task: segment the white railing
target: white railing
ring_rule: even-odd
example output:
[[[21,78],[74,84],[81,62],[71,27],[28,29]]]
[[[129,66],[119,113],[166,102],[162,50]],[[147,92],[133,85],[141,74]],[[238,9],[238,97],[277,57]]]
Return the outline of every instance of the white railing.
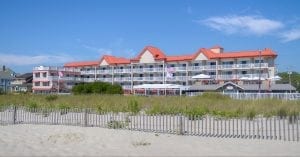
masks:
[[[39,67],[35,67],[34,66],[33,71],[47,71],[51,70],[56,71],[60,71],[75,72],[80,72],[80,69],[72,68],[58,67],[44,66],[37,66]]]
[[[163,77],[133,77],[133,81],[163,81]]]
[[[120,82],[125,81],[131,81],[131,77],[114,77],[114,81]]]
[[[114,73],[131,73],[131,69],[129,68],[126,68],[122,69],[114,69]]]
[[[244,69],[259,68],[266,68],[268,67],[268,63],[250,63],[248,64],[230,64],[222,65],[218,65],[218,69],[222,69],[220,70],[225,69]]]
[[[107,69],[105,70],[97,70],[97,74],[111,74],[112,72],[112,70],[111,69]]]

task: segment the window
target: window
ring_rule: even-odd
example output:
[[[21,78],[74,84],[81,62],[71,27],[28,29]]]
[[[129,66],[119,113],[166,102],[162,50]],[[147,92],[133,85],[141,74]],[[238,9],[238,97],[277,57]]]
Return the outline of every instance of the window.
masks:
[[[35,82],[34,85],[36,86],[40,86],[40,82]]]
[[[199,63],[194,63],[194,66],[199,66]]]
[[[247,71],[242,71],[242,74],[247,74]]]
[[[43,86],[49,86],[49,82],[43,82],[43,84],[42,82]]]
[[[210,65],[216,65],[216,62],[210,62]]]
[[[47,72],[43,72],[42,74],[44,78],[47,77]]]
[[[227,70],[226,75],[232,75],[232,71],[228,71]]]
[[[247,61],[242,61],[239,63],[243,64],[247,64]]]
[[[255,63],[259,63],[259,60],[255,60]],[[261,63],[264,63],[264,60],[262,58]]]
[[[40,73],[35,73],[35,77],[38,78],[40,77]]]
[[[209,75],[216,75],[216,73],[214,72],[209,72]]]

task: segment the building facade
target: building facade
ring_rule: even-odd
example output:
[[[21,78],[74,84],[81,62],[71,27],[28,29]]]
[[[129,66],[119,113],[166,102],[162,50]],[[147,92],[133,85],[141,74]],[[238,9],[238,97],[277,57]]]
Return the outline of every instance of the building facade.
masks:
[[[6,93],[11,91],[11,83],[12,79],[16,76],[16,73],[10,69],[5,66],[4,64],[1,69],[0,67],[0,93]]]
[[[222,84],[229,81],[239,84],[255,84],[260,83],[264,84],[269,83],[268,78],[274,77],[276,72],[275,65],[275,60],[277,56],[275,52],[268,48],[262,50],[227,52],[220,46],[215,46],[211,48],[201,48],[196,52],[189,55],[171,56],[167,56],[161,49],[151,46],[147,46],[135,57],[130,59],[106,55],[102,56],[100,60],[92,61],[83,61],[66,63],[63,68],[51,67],[35,67],[33,70],[33,92],[56,92],[58,89],[67,91],[75,84],[79,82],[88,82],[101,81],[120,84],[123,88],[125,92],[132,92],[133,86],[144,84],[166,84],[191,85],[195,84],[195,80],[192,77],[199,74],[205,74],[210,76],[210,81],[205,80],[200,82],[204,84]],[[59,77],[60,72],[61,76]]]
[[[11,84],[11,91],[14,92],[31,92],[32,90],[32,80],[33,78],[32,73],[24,73],[26,74],[18,75],[14,78],[12,79]]]

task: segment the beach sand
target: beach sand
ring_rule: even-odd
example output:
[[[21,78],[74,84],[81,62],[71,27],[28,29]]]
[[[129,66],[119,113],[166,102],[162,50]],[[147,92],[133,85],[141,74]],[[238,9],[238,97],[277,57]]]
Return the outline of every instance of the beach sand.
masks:
[[[194,136],[183,136],[166,134],[143,132],[124,130],[116,130],[103,128],[71,126],[53,125],[36,125],[23,124],[19,125],[4,125],[0,126],[0,156],[300,156],[300,142],[293,142],[270,140],[257,140],[247,139],[225,138],[204,137]]]

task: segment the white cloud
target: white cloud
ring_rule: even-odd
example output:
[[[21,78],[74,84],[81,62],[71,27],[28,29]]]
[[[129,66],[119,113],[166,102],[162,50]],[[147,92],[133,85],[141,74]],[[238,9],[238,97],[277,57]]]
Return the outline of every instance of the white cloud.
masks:
[[[31,65],[42,64],[40,65],[47,64],[63,63],[74,60],[74,58],[67,55],[32,55],[34,56],[27,55],[9,54],[0,53],[0,65],[14,65],[18,66]]]
[[[299,40],[300,38],[300,29],[291,29],[293,30],[286,31],[280,34],[281,41],[284,42],[288,42],[296,40]]]
[[[258,16],[241,16],[231,15],[233,16],[213,17],[201,21],[197,21],[214,29],[229,34],[236,34],[240,33],[245,34],[251,34],[260,35],[267,34],[274,31],[284,27],[283,23],[279,21],[272,20]]]

